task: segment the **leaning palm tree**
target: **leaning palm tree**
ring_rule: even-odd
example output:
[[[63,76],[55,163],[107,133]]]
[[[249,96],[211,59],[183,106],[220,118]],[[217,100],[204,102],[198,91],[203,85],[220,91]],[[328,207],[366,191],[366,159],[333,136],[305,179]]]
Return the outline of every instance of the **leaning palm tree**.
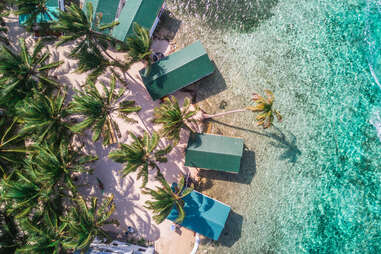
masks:
[[[152,39],[150,38],[149,31],[143,27],[136,23],[134,23],[133,26],[133,30],[134,34],[132,36],[128,37],[126,42],[128,50],[128,52],[130,56],[134,62],[143,61],[146,65],[146,67],[144,75],[146,76],[149,74],[151,66],[152,61],[151,58],[152,50],[151,52]]]
[[[175,141],[175,145],[179,141],[180,137],[180,132],[182,128],[186,128],[193,132],[195,131],[194,125],[195,121],[193,117],[197,112],[197,109],[191,110],[191,100],[185,97],[183,106],[180,108],[178,102],[174,96],[169,97],[165,97],[163,103],[158,107],[154,109],[154,122],[162,125],[160,132],[161,135]]]
[[[14,169],[21,165],[20,163],[25,155],[26,151],[23,139],[21,135],[16,134],[16,124],[17,119],[15,119],[9,124],[3,115],[0,121],[0,177],[6,175]]]
[[[47,140],[51,142],[59,142],[64,137],[69,136],[69,126],[65,118],[68,114],[64,105],[64,101],[66,96],[59,91],[55,97],[51,98],[45,95],[38,95],[25,99],[22,103],[17,106],[16,111],[17,116],[19,117],[22,124],[22,128],[19,132],[23,135],[28,134],[34,134],[38,143]]]
[[[52,22],[54,18],[53,14],[48,11],[47,4],[48,0],[13,0],[17,10],[15,13],[17,15],[26,15],[27,19],[25,25],[28,29],[32,29],[32,26],[37,23],[37,18],[41,15],[48,17]]]
[[[63,246],[67,249],[86,251],[96,236],[106,238],[111,241],[111,239],[108,235],[102,228],[105,224],[112,224],[119,225],[118,221],[111,219],[110,218],[115,209],[115,205],[113,202],[113,195],[107,198],[98,207],[97,198],[93,197],[89,203],[90,207],[80,195],[75,201],[74,206],[70,208],[67,214],[61,218],[61,220],[67,229],[64,236]]]
[[[104,32],[119,24],[116,20],[111,23],[102,25],[100,23],[101,15],[94,15],[93,6],[91,2],[87,2],[85,12],[80,7],[73,3],[63,11],[60,12],[59,19],[51,28],[63,34],[57,44],[59,46],[68,42],[76,41],[76,44],[71,51],[70,56],[76,59],[80,60],[80,66],[77,71],[95,70],[92,74],[96,78],[101,70],[98,67],[97,63],[102,63],[102,68],[112,65],[118,65],[118,61],[110,55],[107,51],[114,39],[105,33]]]
[[[260,113],[256,118],[258,127],[262,124],[263,128],[267,128],[271,126],[273,122],[274,118],[274,114],[279,122],[283,119],[281,115],[277,110],[273,109],[274,96],[272,92],[269,90],[265,90],[267,97],[266,99],[256,93],[253,94],[253,101],[257,104],[254,106],[250,106],[246,108],[254,112],[260,112]]]
[[[170,153],[171,145],[163,149],[158,149],[159,138],[158,134],[154,132],[151,137],[146,131],[143,136],[137,137],[131,133],[130,134],[133,140],[132,144],[120,144],[120,149],[115,150],[109,153],[108,157],[117,162],[126,164],[122,170],[122,175],[125,176],[138,170],[137,179],[143,178],[143,182],[142,187],[145,187],[148,181],[148,173],[149,169],[157,169],[159,172],[160,170],[156,162],[167,162],[166,154]]]
[[[179,215],[175,222],[176,223],[181,223],[185,217],[185,213],[183,208],[184,202],[182,199],[193,191],[193,188],[187,187],[185,185],[185,181],[184,176],[181,176],[178,186],[174,186],[174,189],[171,188],[161,173],[158,173],[157,178],[160,182],[162,186],[154,190],[148,188],[142,192],[151,195],[154,201],[146,201],[146,208],[151,209],[155,215],[154,214],[153,218],[158,225],[165,220],[168,216],[175,205]]]
[[[0,87],[0,106],[6,106],[7,108],[11,108],[10,104],[14,105],[19,101],[26,97],[31,95],[33,90],[40,92],[45,92],[47,87],[52,86],[58,88],[59,84],[56,80],[49,76],[49,71],[55,69],[64,62],[60,61],[48,63],[51,54],[47,51],[44,51],[44,46],[41,40],[37,42],[32,50],[28,50],[25,40],[21,37],[20,41],[21,53],[16,53],[4,46],[2,48],[0,52],[0,74],[1,78]]]
[[[127,116],[133,112],[137,112],[142,108],[139,106],[135,106],[135,101],[125,100],[121,99],[124,93],[125,89],[120,89],[117,93],[116,88],[116,79],[114,75],[110,81],[110,88],[107,88],[106,84],[102,83],[103,90],[103,94],[100,93],[93,82],[89,81],[85,87],[81,90],[77,90],[69,107],[69,112],[73,114],[81,116],[84,120],[72,126],[71,130],[78,133],[83,131],[91,127],[93,134],[91,139],[95,142],[102,136],[104,145],[110,144],[118,142],[116,133],[120,132],[117,124],[114,119],[115,113],[118,113],[119,116],[128,121],[135,121]]]

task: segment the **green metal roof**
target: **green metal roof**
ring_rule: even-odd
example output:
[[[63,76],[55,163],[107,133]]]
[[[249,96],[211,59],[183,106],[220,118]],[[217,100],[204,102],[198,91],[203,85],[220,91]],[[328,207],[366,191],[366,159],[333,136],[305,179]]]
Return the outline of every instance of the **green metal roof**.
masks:
[[[114,21],[115,19],[119,4],[120,0],[86,0],[83,9],[86,10],[86,6],[88,2],[92,2],[95,17],[98,13],[102,13],[102,17],[100,23],[101,25],[110,23]]]
[[[139,72],[147,89],[153,100],[159,99],[199,80],[213,73],[214,71],[214,67],[200,41],[196,41],[196,42],[183,49],[180,50],[164,58],[158,62],[152,64],[150,73],[146,76],[144,76],[144,69]]]
[[[184,204],[185,217],[183,221],[180,225],[185,227],[193,231],[201,234],[217,241],[225,225],[227,219],[230,212],[230,207],[218,201],[200,193],[196,191],[192,191],[192,192],[183,198]],[[175,206],[174,206],[171,211],[167,219],[174,221],[176,220],[179,214]]]
[[[48,7],[59,7],[59,1],[57,0],[48,0],[46,4]]]
[[[120,24],[113,29],[112,34],[113,37],[121,41],[125,41],[127,37],[133,34],[133,23],[136,22],[141,26],[149,30],[151,29],[157,16],[159,15],[159,12],[165,0],[127,0],[125,5],[122,10],[118,19]]]
[[[59,10],[58,5],[57,7],[53,7],[47,6],[47,8],[46,12],[38,14],[34,23],[38,24],[41,23],[47,23],[58,20]],[[26,24],[28,20],[31,15],[29,14],[25,14],[27,15],[19,15],[19,24],[22,25]]]
[[[239,173],[241,159],[243,152],[243,139],[209,134],[192,133],[190,136],[186,152],[185,165],[193,167]]]

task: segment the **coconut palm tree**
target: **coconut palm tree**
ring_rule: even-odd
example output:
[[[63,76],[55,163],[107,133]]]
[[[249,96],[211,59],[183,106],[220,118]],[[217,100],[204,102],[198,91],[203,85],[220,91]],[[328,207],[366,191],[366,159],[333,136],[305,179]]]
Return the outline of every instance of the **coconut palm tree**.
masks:
[[[28,253],[33,254],[48,253],[57,254],[64,253],[63,250],[62,244],[65,227],[65,225],[60,222],[57,215],[54,211],[49,211],[44,213],[42,219],[38,220],[31,220],[28,218],[22,218],[20,225],[23,231],[26,232],[27,238],[26,244],[21,247],[17,248],[17,253]]]
[[[161,135],[168,138],[174,140],[176,144],[180,138],[180,132],[182,128],[186,128],[193,132],[195,131],[194,128],[195,121],[193,117],[197,112],[197,109],[191,110],[191,100],[185,97],[183,106],[180,108],[178,102],[174,96],[169,97],[165,97],[163,103],[160,104],[160,106],[154,109],[154,122],[162,125],[160,132]]]
[[[160,182],[162,186],[154,190],[148,188],[142,192],[151,195],[154,201],[146,201],[146,205],[145,207],[153,211],[154,215],[153,218],[158,225],[165,220],[168,216],[175,205],[179,215],[175,222],[176,223],[181,223],[185,217],[185,213],[183,208],[184,202],[182,199],[193,191],[193,188],[187,187],[185,185],[185,181],[184,176],[181,176],[180,180],[177,186],[175,186],[173,190],[160,172],[156,177]]]
[[[120,163],[126,163],[122,171],[122,175],[125,176],[132,172],[139,170],[138,179],[143,178],[143,182],[142,187],[144,187],[148,181],[148,173],[149,169],[157,169],[159,172],[160,170],[156,162],[167,162],[166,154],[170,153],[171,147],[169,146],[163,149],[158,149],[159,138],[158,134],[154,132],[151,137],[146,131],[143,136],[136,137],[134,134],[130,133],[133,140],[132,144],[120,144],[120,149],[115,150],[109,153],[108,157],[113,160]]]
[[[24,146],[24,141],[21,135],[16,135],[16,127],[15,122],[16,124],[17,119],[15,119],[9,124],[6,118],[3,115],[0,121],[0,177],[7,174],[20,165],[20,161],[22,161],[24,156],[25,156],[26,150]]]
[[[37,42],[32,50],[28,50],[25,40],[22,38],[19,40],[21,49],[19,53],[15,53],[7,47],[3,46],[0,52],[0,74],[1,78],[0,87],[0,106],[3,106],[7,108],[11,111],[13,105],[24,98],[31,95],[34,89],[40,93],[45,92],[48,86],[58,87],[59,85],[56,80],[49,76],[48,72],[56,68],[64,62],[60,61],[48,63],[51,54],[47,51],[44,51],[44,46],[41,40]]]
[[[48,11],[47,4],[48,0],[13,0],[14,5],[16,6],[17,10],[15,13],[17,15],[26,15],[27,19],[25,24],[26,28],[31,30],[33,25],[37,23],[37,19],[39,15],[42,15],[48,17],[52,22],[54,18],[53,14]]]
[[[98,207],[97,198],[92,197],[88,205],[84,199],[80,196],[76,199],[73,207],[69,208],[68,213],[60,219],[67,228],[64,237],[63,245],[66,249],[79,250],[86,250],[97,236],[111,240],[107,233],[101,228],[107,224],[112,224],[119,225],[118,221],[110,219],[111,216],[115,209],[115,205],[113,201],[113,195],[107,198]]]
[[[146,67],[144,75],[146,76],[149,74],[152,62],[151,57],[152,53],[151,48],[152,43],[152,39],[150,38],[149,31],[137,23],[133,23],[133,30],[134,34],[132,36],[128,37],[126,43],[128,50],[128,52],[134,62],[143,61],[145,62],[146,66]]]
[[[94,142],[98,140],[100,136],[102,136],[104,145],[110,144],[118,142],[116,133],[120,132],[117,124],[114,120],[115,112],[124,119],[128,121],[135,121],[127,116],[133,112],[137,112],[142,108],[139,106],[135,106],[135,101],[125,100],[121,100],[125,90],[124,88],[116,92],[116,79],[114,75],[110,81],[110,89],[103,83],[101,83],[103,88],[103,94],[100,93],[93,82],[89,81],[85,87],[81,90],[77,90],[69,107],[69,112],[73,114],[81,116],[84,120],[71,127],[71,130],[75,132],[81,132],[91,127],[93,133],[92,138]]]
[[[21,119],[22,127],[20,131],[21,135],[30,134],[34,134],[38,143],[47,140],[54,143],[59,141],[64,137],[69,137],[69,126],[65,119],[68,114],[64,105],[64,101],[66,96],[59,91],[55,97],[51,98],[45,95],[37,95],[26,99],[19,104],[16,109],[17,116]]]
[[[8,10],[9,6],[9,1],[7,0],[5,0],[0,2],[0,42],[4,43],[9,46],[9,42],[6,34],[8,30],[5,23],[4,17],[8,16],[9,12]]]
[[[25,244],[25,240],[16,223],[15,218],[11,215],[7,215],[4,210],[0,210],[0,253],[14,253],[17,248]]]
[[[254,106],[250,106],[246,108],[254,112],[260,112],[260,113],[256,118],[258,127],[262,124],[263,128],[267,128],[271,126],[273,122],[274,118],[274,114],[279,122],[283,119],[281,115],[277,110],[273,109],[274,96],[272,92],[269,90],[265,90],[267,97],[266,99],[256,93],[253,94],[253,101],[257,104]]]
[[[102,71],[97,64],[102,63],[102,70],[111,65],[119,65],[118,61],[110,55],[107,51],[114,39],[105,32],[120,23],[116,21],[108,24],[100,25],[101,15],[94,15],[93,6],[91,2],[87,2],[86,7],[86,11],[84,11],[77,5],[73,3],[68,7],[66,8],[65,12],[61,11],[59,17],[59,21],[52,26],[53,29],[63,34],[57,44],[58,47],[68,42],[76,41],[76,44],[71,51],[70,56],[81,61],[77,71],[83,71],[94,70],[92,74],[92,79]]]

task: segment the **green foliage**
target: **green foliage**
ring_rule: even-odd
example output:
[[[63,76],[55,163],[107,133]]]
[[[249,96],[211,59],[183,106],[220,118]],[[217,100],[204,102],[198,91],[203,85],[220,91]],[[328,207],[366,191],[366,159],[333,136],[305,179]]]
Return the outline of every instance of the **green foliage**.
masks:
[[[107,67],[114,64],[117,65],[116,60],[111,57],[107,52],[107,50],[111,45],[114,40],[112,37],[102,32],[112,28],[119,23],[115,21],[109,24],[100,25],[101,14],[94,15],[93,5],[89,1],[86,6],[86,11],[83,11],[80,7],[73,3],[68,7],[67,7],[65,12],[61,11],[59,17],[59,21],[51,27],[61,33],[60,40],[56,45],[59,46],[68,42],[72,42],[76,41],[76,44],[71,51],[70,56],[79,61],[79,66],[77,69],[78,72],[92,71],[88,79],[95,81],[99,75],[103,73]]]
[[[142,188],[146,185],[148,181],[148,172],[150,168],[152,169],[156,168],[159,172],[159,167],[157,166],[157,162],[167,162],[166,154],[170,153],[171,147],[169,146],[164,149],[157,149],[159,141],[159,135],[154,132],[151,137],[146,131],[143,136],[137,137],[131,133],[130,134],[133,140],[132,144],[120,144],[120,149],[115,150],[109,153],[108,157],[117,162],[121,163],[125,163],[125,167],[122,170],[122,175],[125,176],[132,172],[139,170],[138,179],[143,178],[143,183]]]
[[[277,110],[273,109],[274,96],[272,92],[269,90],[265,90],[267,97],[266,99],[261,96],[260,95],[255,93],[253,97],[253,101],[257,104],[254,106],[250,106],[246,108],[254,112],[260,112],[260,114],[256,117],[257,123],[257,125],[261,126],[262,124],[263,128],[267,128],[271,126],[273,122],[274,118],[274,114],[276,116],[279,122],[283,119],[281,115]]]
[[[10,112],[16,103],[29,96],[35,91],[39,93],[47,92],[46,91],[48,87],[57,87],[60,85],[53,78],[48,75],[49,70],[53,70],[63,63],[61,61],[49,63],[50,54],[46,49],[45,52],[43,43],[40,39],[31,51],[29,51],[24,39],[19,40],[21,49],[19,53],[15,53],[7,47],[3,46],[0,52],[0,105],[8,108]]]
[[[143,27],[136,23],[133,24],[133,29],[134,33],[132,36],[128,37],[126,42],[128,50],[129,55],[131,56],[134,62],[142,61],[142,60],[146,62],[147,66],[146,67],[145,74],[143,75],[147,76],[149,74],[151,66],[152,60],[151,62],[151,57],[152,51],[150,50],[152,43],[152,41],[149,35],[149,31]]]
[[[174,95],[169,97],[165,97],[163,103],[158,107],[154,108],[154,122],[162,125],[160,132],[160,134],[173,140],[177,143],[180,138],[180,132],[182,128],[187,128],[192,131],[192,129],[188,127],[188,124],[195,121],[191,118],[198,112],[194,110],[190,110],[191,102],[190,98],[184,98],[184,103],[181,109]]]
[[[176,223],[181,223],[185,217],[185,213],[183,208],[184,204],[182,199],[193,191],[193,188],[185,187],[185,181],[184,176],[181,176],[180,180],[174,191],[172,189],[160,172],[156,178],[161,183],[161,187],[157,187],[156,190],[151,189],[147,188],[143,193],[151,195],[154,201],[146,201],[146,208],[151,209],[155,215],[154,214],[153,218],[158,225],[167,218],[171,211],[174,206],[176,206],[179,215],[175,222]]]
[[[50,18],[50,20],[53,20],[52,14],[48,12],[47,5],[46,5],[48,0],[13,0],[14,5],[16,6],[17,10],[15,13],[17,15],[28,15],[25,25],[28,30],[32,30],[33,25],[37,23],[37,17],[42,14]]]
[[[5,0],[0,2],[0,42],[5,43],[3,44],[9,45],[9,41],[7,36],[7,32],[8,30],[5,23],[4,17],[8,16],[9,12],[9,0]]]
[[[86,250],[94,239],[97,236],[111,240],[107,233],[101,228],[107,224],[112,224],[119,225],[118,221],[110,219],[110,218],[115,209],[115,205],[113,202],[113,195],[107,198],[98,206],[96,197],[92,197],[88,205],[84,199],[80,195],[75,201],[74,206],[70,208],[67,214],[61,218],[68,230],[65,232],[63,245],[65,248],[79,250],[77,249]]]
[[[24,239],[17,225],[14,217],[10,215],[7,215],[4,211],[0,210],[0,253],[14,253],[17,248],[25,244]]]
[[[26,152],[23,139],[21,135],[16,134],[16,119],[11,122],[3,116],[0,116],[0,172],[0,176],[6,175],[11,172],[20,165],[20,161],[24,158]]]
[[[101,83],[103,90],[103,94],[100,93],[93,82],[89,81],[85,87],[81,90],[75,90],[76,92],[70,105],[69,109],[70,113],[78,115],[82,117],[83,121],[72,126],[72,131],[77,132],[81,132],[91,127],[93,133],[92,138],[94,142],[98,140],[100,136],[102,136],[104,145],[115,143],[117,142],[115,132],[119,133],[119,127],[113,119],[113,113],[117,113],[126,120],[133,121],[132,119],[128,118],[128,114],[139,111],[142,107],[136,106],[134,101],[124,100],[121,99],[124,93],[125,89],[120,89],[116,92],[116,79],[114,75],[110,81],[110,85],[109,89],[104,83]]]
[[[66,95],[59,92],[55,97],[51,98],[45,95],[37,95],[28,98],[23,101],[17,106],[16,111],[17,116],[21,119],[22,127],[20,132],[22,135],[29,134],[33,134],[37,142],[48,141],[54,143],[60,142],[61,139],[68,136],[69,127],[65,119],[67,112],[64,106],[64,102]]]

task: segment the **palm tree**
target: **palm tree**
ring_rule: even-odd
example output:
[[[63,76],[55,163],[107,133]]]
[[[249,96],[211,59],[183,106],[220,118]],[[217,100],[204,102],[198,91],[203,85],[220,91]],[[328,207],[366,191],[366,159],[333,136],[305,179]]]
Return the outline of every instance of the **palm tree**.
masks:
[[[97,15],[95,17],[92,3],[88,2],[86,5],[86,11],[83,11],[80,7],[73,3],[68,7],[66,8],[65,12],[61,11],[59,17],[59,21],[54,24],[52,28],[65,35],[60,36],[60,41],[56,44],[59,46],[71,41],[77,41],[76,46],[71,51],[70,56],[80,60],[80,65],[77,71],[82,71],[82,72],[95,69],[92,74],[92,78],[99,76],[99,73],[108,66],[114,65],[118,65],[118,61],[110,55],[107,51],[114,39],[105,33],[108,30],[119,24],[117,21],[108,24],[100,25],[101,15]],[[99,63],[102,63],[101,69],[97,68]]]
[[[57,88],[59,85],[53,78],[48,75],[49,70],[53,70],[63,63],[62,61],[47,63],[51,54],[47,51],[43,52],[44,46],[42,41],[40,39],[35,45],[33,50],[29,51],[24,39],[21,37],[20,42],[21,51],[17,54],[13,52],[7,47],[3,46],[0,52],[0,74],[1,78],[0,87],[0,106],[4,106],[11,110],[13,105],[24,98],[31,95],[32,91],[35,90],[40,93],[45,92],[47,86],[51,85]]]
[[[83,121],[76,124],[70,129],[75,132],[81,132],[91,127],[93,133],[92,138],[94,142],[98,140],[100,136],[102,136],[104,145],[115,143],[117,142],[117,138],[114,132],[119,133],[119,128],[113,117],[114,113],[118,113],[123,118],[128,121],[135,121],[127,116],[133,112],[137,112],[142,108],[139,106],[135,106],[135,101],[125,100],[121,100],[125,90],[124,88],[116,92],[116,79],[114,75],[111,79],[109,88],[103,83],[101,83],[103,88],[103,94],[100,93],[93,82],[89,81],[85,87],[81,90],[77,90],[69,107],[69,112],[83,117]]]
[[[186,128],[193,132],[195,128],[192,125],[196,123],[193,117],[197,112],[197,109],[191,111],[191,100],[185,97],[183,107],[181,109],[178,102],[174,96],[169,97],[165,97],[163,103],[158,107],[154,109],[154,122],[162,125],[160,132],[160,134],[173,140],[177,143],[180,138],[180,132],[182,128]]]
[[[174,206],[176,206],[179,215],[175,222],[176,223],[181,223],[185,217],[185,213],[183,208],[184,202],[182,199],[193,191],[193,188],[185,187],[185,181],[184,176],[181,176],[178,186],[174,187],[174,189],[171,188],[161,173],[158,173],[157,178],[160,182],[162,187],[158,187],[154,190],[147,188],[143,193],[151,195],[154,201],[146,201],[146,208],[150,209],[156,214],[152,217],[158,225],[167,218]]]
[[[250,106],[246,108],[254,112],[260,112],[260,113],[256,118],[258,127],[262,124],[263,128],[267,128],[271,126],[273,122],[274,118],[274,114],[279,122],[281,122],[282,118],[281,114],[277,111],[278,110],[273,109],[274,96],[272,92],[269,90],[265,90],[267,97],[266,99],[256,93],[253,94],[253,101],[257,104],[254,106]]]
[[[67,228],[64,237],[63,246],[67,249],[82,250],[86,250],[97,236],[111,240],[107,233],[101,228],[107,224],[112,224],[119,225],[118,221],[110,219],[111,216],[115,209],[115,205],[113,202],[113,195],[105,199],[99,207],[97,204],[97,198],[92,197],[90,203],[89,201],[90,207],[80,195],[76,200],[74,206],[70,208],[67,214],[61,218],[61,220]]]
[[[53,17],[51,13],[49,13],[47,6],[47,4],[48,0],[14,0],[14,3],[17,8],[16,14],[19,15],[27,15],[27,20],[25,24],[28,29],[32,29],[32,26],[37,23],[37,19],[39,15],[43,15],[49,17],[50,20],[53,21]]]
[[[23,127],[20,132],[22,135],[27,134],[34,134],[37,138],[37,142],[41,142],[45,140],[48,140],[53,143],[58,142],[64,137],[69,137],[69,128],[68,124],[65,120],[65,118],[68,114],[64,106],[64,102],[66,95],[59,92],[53,99],[45,95],[38,95],[25,99],[16,109],[17,116],[19,117]]]
[[[24,141],[20,135],[15,134],[16,130],[16,124],[17,119],[14,119],[8,126],[8,121],[3,116],[0,120],[0,172],[0,177],[5,175],[13,169],[17,168],[25,155],[26,151],[24,147]]]
[[[58,254],[63,253],[63,249],[62,244],[65,227],[65,225],[61,224],[56,213],[52,211],[47,211],[49,212],[45,212],[42,219],[38,221],[32,221],[27,218],[22,219],[20,225],[24,232],[27,232],[27,240],[26,244],[18,248],[16,252],[19,253],[29,253],[34,254],[47,253]]]
[[[5,22],[3,18],[7,16],[8,16],[9,12],[8,10],[9,6],[9,1],[7,0],[5,0],[0,2],[0,42],[4,43],[9,46],[9,42],[6,34],[8,30],[6,26]]]
[[[145,62],[146,66],[145,72],[144,75],[146,76],[149,74],[152,62],[151,58],[152,52],[150,48],[151,48],[152,43],[152,39],[150,38],[149,31],[143,27],[136,23],[133,24],[133,29],[134,33],[132,36],[128,37],[126,42],[128,50],[129,55],[131,56],[134,62],[143,61]]]
[[[18,227],[13,216],[9,215],[8,215],[4,212],[6,211],[0,210],[0,253],[14,253],[17,248],[23,245],[24,245],[25,240]]]
[[[143,182],[142,187],[144,187],[148,181],[148,173],[149,169],[157,169],[159,172],[160,170],[156,162],[167,162],[166,154],[170,153],[171,147],[169,146],[163,149],[158,150],[159,135],[154,132],[151,137],[146,131],[143,136],[137,137],[131,133],[130,134],[133,139],[133,141],[130,145],[126,144],[120,144],[120,149],[113,151],[109,153],[108,157],[113,160],[120,163],[125,163],[125,166],[122,170],[122,175],[125,176],[132,172],[139,171],[137,176],[139,180],[143,176]]]

